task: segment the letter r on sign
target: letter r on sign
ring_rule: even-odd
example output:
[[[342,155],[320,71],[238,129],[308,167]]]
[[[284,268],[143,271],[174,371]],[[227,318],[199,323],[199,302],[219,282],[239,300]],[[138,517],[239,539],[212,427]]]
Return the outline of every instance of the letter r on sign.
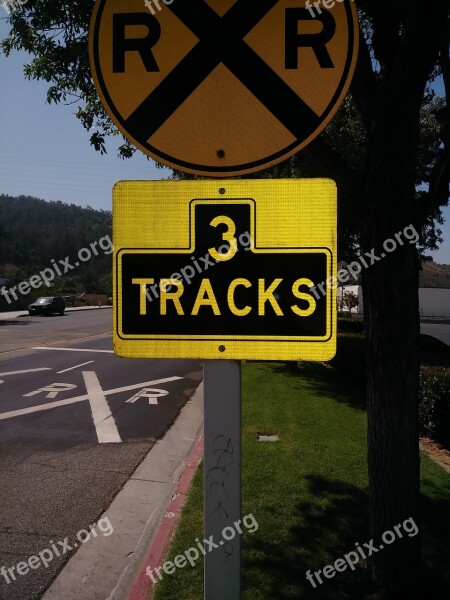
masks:
[[[326,47],[326,44],[331,41],[336,31],[336,23],[334,18],[330,12],[326,11],[313,17],[307,8],[287,8],[285,11],[285,69],[298,69],[298,48],[312,48],[321,68],[334,68],[334,64]],[[298,33],[299,23],[303,21],[318,22],[322,23],[322,30],[317,33]]]
[[[150,13],[119,13],[113,15],[113,73],[121,73],[125,72],[125,57],[127,52],[138,52],[147,72],[158,72],[159,68],[153,55],[152,49],[160,39],[161,29],[158,19]],[[147,28],[147,34],[143,37],[126,37],[126,29],[130,26],[143,26]]]

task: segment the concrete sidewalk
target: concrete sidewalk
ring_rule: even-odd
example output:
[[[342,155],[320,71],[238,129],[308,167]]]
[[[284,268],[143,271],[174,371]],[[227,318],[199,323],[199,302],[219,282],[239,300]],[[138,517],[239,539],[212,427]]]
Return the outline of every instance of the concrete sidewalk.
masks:
[[[108,518],[113,528],[113,534],[109,536],[98,536],[81,545],[44,595],[43,600],[128,600],[132,589],[142,572],[142,567],[172,498],[178,483],[187,465],[190,454],[202,431],[203,417],[203,384],[201,383],[163,439],[157,442],[102,516]]]

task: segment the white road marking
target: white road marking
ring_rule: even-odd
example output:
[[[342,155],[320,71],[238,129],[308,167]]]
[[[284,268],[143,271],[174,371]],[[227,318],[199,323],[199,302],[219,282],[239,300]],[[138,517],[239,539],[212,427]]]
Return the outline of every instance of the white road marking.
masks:
[[[61,383],[53,383],[48,385],[31,392],[23,395],[25,397],[31,397],[41,392],[49,392],[46,396],[48,398],[55,398],[58,393],[75,389],[77,387],[75,384]]]
[[[81,401],[88,400],[89,396],[86,394],[75,397],[39,405],[37,406],[0,413],[0,420],[4,420],[23,415],[34,413],[76,403]],[[157,380],[149,381],[104,391],[104,396],[142,388],[148,386],[155,385],[178,380],[184,378],[179,376],[175,376]]]
[[[0,373],[0,376],[4,376],[20,374],[27,373],[42,371],[47,370],[51,370],[53,369],[49,368],[41,367],[43,368],[38,368],[23,370],[13,371]]]
[[[91,360],[71,367],[57,372],[59,374],[64,373],[69,371],[86,365],[94,362],[95,361]]]
[[[165,390],[154,388],[150,388],[146,387],[126,401],[128,403],[132,403],[136,402],[139,398],[147,398],[150,405],[152,404],[157,405],[158,403],[158,397],[164,396],[168,395],[169,392]]]
[[[87,349],[77,348],[55,347],[34,347],[31,349],[36,350],[56,350],[61,351],[84,352],[107,353],[113,354],[114,352],[113,350],[91,349],[85,348]]]
[[[88,394],[93,419],[99,443],[117,443],[122,441],[116,426],[116,424],[106,400],[105,394],[94,371],[83,371],[82,373]]]

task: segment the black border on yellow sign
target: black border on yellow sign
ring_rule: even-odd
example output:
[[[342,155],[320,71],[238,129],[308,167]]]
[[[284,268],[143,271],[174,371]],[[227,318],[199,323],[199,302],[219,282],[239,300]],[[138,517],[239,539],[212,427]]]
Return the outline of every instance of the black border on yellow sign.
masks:
[[[333,338],[334,329],[332,304],[335,300],[333,293],[327,293],[327,319],[326,328],[328,333],[324,336],[310,336],[254,335],[184,335],[144,334],[140,335],[123,333],[122,326],[122,259],[123,254],[159,254],[163,252],[183,255],[192,253],[195,249],[194,235],[195,229],[195,206],[199,204],[224,204],[220,199],[192,199],[189,204],[189,245],[184,248],[163,247],[153,248],[121,248],[117,250],[115,257],[115,296],[117,300],[115,309],[117,328],[116,334],[119,339],[130,341],[143,341],[147,340],[170,341],[221,342],[225,341],[244,342],[279,342],[283,343],[290,342],[326,342]],[[281,248],[267,247],[258,247],[256,229],[256,208],[254,199],[231,198],[227,198],[227,203],[246,204],[250,205],[250,233],[254,246],[251,251],[258,254],[264,254],[269,252],[275,254],[300,254],[323,253],[327,255],[327,278],[332,277],[333,271],[332,250],[327,247],[286,247]]]
[[[124,334],[122,330],[122,320],[118,302],[116,309],[117,337],[123,340],[157,340],[162,341],[166,340],[183,341],[213,341],[220,342],[226,340],[232,340],[236,342],[297,342],[301,341],[316,342],[327,342],[332,338],[334,329],[333,324],[333,315],[330,306],[332,301],[331,294],[328,294],[327,303],[328,307],[327,314],[327,336],[299,336],[263,335],[259,336],[249,335],[245,336],[229,335],[183,335],[145,334],[139,335]],[[116,261],[116,297],[121,299],[122,272],[122,255],[127,253],[134,254],[159,254],[163,251],[170,252],[174,254],[187,254],[188,251],[171,248],[161,248],[150,250],[144,250],[140,248],[126,248],[118,250]],[[279,254],[301,254],[324,253],[327,257],[327,266],[328,278],[332,276],[332,253],[330,248],[285,248],[281,249],[273,248],[254,248],[259,253],[269,252]]]
[[[113,336],[114,350],[117,355],[130,358],[227,359],[329,361],[336,354],[337,291],[332,283],[326,283],[326,329],[317,330],[316,339],[290,336],[291,329],[277,335],[276,329],[268,329],[265,336],[258,336],[260,330],[243,334],[238,330],[231,336],[225,336],[226,330],[213,333],[212,339],[205,339],[209,332],[199,328],[197,337],[195,328],[179,333],[176,328],[164,336],[163,329],[154,334],[147,326],[139,339],[139,327],[134,327],[129,334],[123,332],[119,324],[121,311],[125,310],[122,299],[122,261],[127,252],[185,255],[187,259],[197,248],[203,249],[203,240],[197,241],[195,227],[196,211],[192,208],[196,203],[221,205],[245,203],[250,206],[249,220],[245,221],[256,251],[267,255],[284,252],[292,255],[293,250],[321,253],[327,259],[319,278],[330,276],[335,279],[337,270],[336,245],[337,228],[336,215],[337,192],[335,183],[328,179],[265,179],[197,180],[189,181],[123,181],[116,184],[113,191],[113,240],[114,244],[113,273]]]

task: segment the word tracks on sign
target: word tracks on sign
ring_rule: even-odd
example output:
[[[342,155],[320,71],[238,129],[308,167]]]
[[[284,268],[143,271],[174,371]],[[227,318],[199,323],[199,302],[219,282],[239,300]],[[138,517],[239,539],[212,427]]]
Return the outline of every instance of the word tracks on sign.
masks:
[[[320,11],[311,10],[303,0],[174,0],[157,11],[147,9],[143,0],[96,0],[90,27],[90,60],[95,85],[106,110],[120,131],[137,147],[156,160],[183,171],[217,177],[249,173],[274,165],[300,150],[317,136],[329,122],[345,97],[355,67],[358,43],[358,28],[356,11],[353,0],[340,0],[327,10],[322,2]]]
[[[329,360],[334,356],[336,345],[336,289],[327,283],[333,279],[336,269],[336,185],[329,179],[272,180],[169,181],[119,182],[113,190],[114,280],[114,344],[117,355],[128,357],[222,359]]]

